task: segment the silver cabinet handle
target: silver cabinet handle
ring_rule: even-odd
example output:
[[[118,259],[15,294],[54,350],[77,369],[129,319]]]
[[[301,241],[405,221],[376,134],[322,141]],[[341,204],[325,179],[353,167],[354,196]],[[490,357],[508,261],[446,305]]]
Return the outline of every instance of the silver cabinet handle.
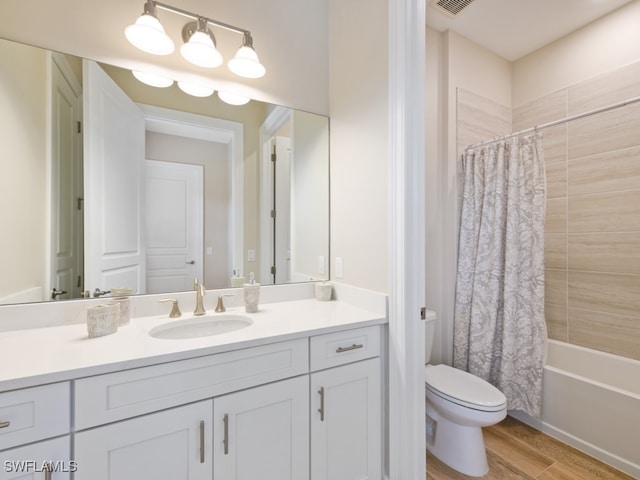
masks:
[[[199,427],[200,437],[200,463],[205,463],[205,423],[204,421],[200,421]]]
[[[187,261],[186,264],[189,264],[194,265],[196,263],[195,260],[190,260],[192,261]]]
[[[324,421],[325,409],[325,392],[324,387],[321,387],[319,391],[318,392],[320,396],[320,409],[319,407],[318,411],[320,414],[320,421]]]
[[[227,455],[229,451],[228,427],[229,422],[229,418],[228,414],[225,414],[223,418],[224,428],[224,436],[223,440],[224,450],[224,454]]]
[[[6,428],[10,426],[10,421],[6,421],[4,422],[0,422],[0,428]]]
[[[336,349],[336,353],[342,353],[344,352],[362,348],[365,346],[362,344],[352,344],[351,346],[345,347],[340,347]]]
[[[44,480],[51,480],[52,478],[52,469],[51,464],[47,462],[43,464]]]

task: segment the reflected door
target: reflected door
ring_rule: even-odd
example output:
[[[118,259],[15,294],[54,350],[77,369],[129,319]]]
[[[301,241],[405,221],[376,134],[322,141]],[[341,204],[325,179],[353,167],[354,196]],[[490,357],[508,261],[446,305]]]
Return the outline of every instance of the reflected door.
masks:
[[[290,282],[291,278],[291,182],[292,175],[291,170],[291,138],[282,136],[275,136],[269,140],[269,148],[271,152],[271,160],[268,175],[271,181],[266,185],[269,192],[265,195],[269,200],[271,206],[270,211],[269,233],[267,237],[266,248],[269,259],[270,269],[270,283],[277,284]]]
[[[146,275],[147,293],[192,290],[194,276],[203,281],[203,166],[159,161],[147,160],[145,171],[145,224],[147,244],[146,253]]]
[[[131,287],[138,293],[145,293],[144,200],[145,121],[142,112],[135,104],[95,62],[85,60],[83,64],[85,133],[84,138],[85,200],[85,288],[107,290],[113,287]]]
[[[51,300],[75,298],[79,297],[83,286],[82,271],[83,262],[82,199],[82,175],[80,114],[81,110],[81,92],[67,71],[65,61],[59,57],[51,60],[52,71],[51,120],[51,216],[51,254],[52,264],[49,291]]]

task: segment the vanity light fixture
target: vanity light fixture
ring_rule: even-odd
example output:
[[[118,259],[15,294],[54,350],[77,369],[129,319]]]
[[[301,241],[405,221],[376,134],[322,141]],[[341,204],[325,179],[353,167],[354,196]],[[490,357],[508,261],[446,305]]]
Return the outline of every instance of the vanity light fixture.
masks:
[[[259,78],[265,75],[266,69],[260,62],[253,46],[253,40],[249,31],[186,11],[154,0],[147,0],[144,6],[144,12],[133,25],[128,26],[125,30],[125,37],[136,47],[148,53],[159,55],[167,55],[173,52],[175,47],[171,38],[167,36],[157,17],[157,9],[166,10],[193,19],[183,27],[182,36],[185,43],[181,46],[180,51],[183,57],[192,64],[207,68],[213,68],[223,64],[223,57],[217,49],[215,37],[208,27],[213,26],[244,35],[242,43],[235,57],[228,62],[229,69],[238,76],[249,78]]]

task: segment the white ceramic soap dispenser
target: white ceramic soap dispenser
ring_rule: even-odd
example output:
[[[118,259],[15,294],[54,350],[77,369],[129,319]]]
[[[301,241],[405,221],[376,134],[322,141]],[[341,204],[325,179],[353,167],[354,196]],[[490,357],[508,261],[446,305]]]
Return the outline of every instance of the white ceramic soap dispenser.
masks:
[[[245,311],[248,313],[254,313],[258,311],[259,298],[260,290],[260,284],[255,282],[254,273],[251,271],[249,283],[244,283],[244,297]]]

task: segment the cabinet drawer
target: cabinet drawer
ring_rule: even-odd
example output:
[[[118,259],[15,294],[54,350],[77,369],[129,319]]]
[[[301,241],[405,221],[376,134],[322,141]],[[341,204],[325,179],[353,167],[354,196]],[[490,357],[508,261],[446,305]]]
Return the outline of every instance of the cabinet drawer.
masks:
[[[76,463],[70,460],[70,436],[66,435],[58,438],[47,440],[0,452],[0,480],[41,480],[46,477],[44,471],[45,462],[51,466],[51,480],[68,480],[71,476],[71,472],[76,470]]]
[[[70,432],[70,391],[68,382],[59,383],[7,392],[0,394],[0,450],[19,445]]]
[[[305,338],[202,357],[80,379],[75,382],[75,427],[79,430],[171,407],[294,376],[308,372],[308,342]]]
[[[373,326],[311,337],[310,344],[310,367],[311,371],[315,371],[361,360],[373,357],[379,356],[380,352],[380,331],[378,326]]]

